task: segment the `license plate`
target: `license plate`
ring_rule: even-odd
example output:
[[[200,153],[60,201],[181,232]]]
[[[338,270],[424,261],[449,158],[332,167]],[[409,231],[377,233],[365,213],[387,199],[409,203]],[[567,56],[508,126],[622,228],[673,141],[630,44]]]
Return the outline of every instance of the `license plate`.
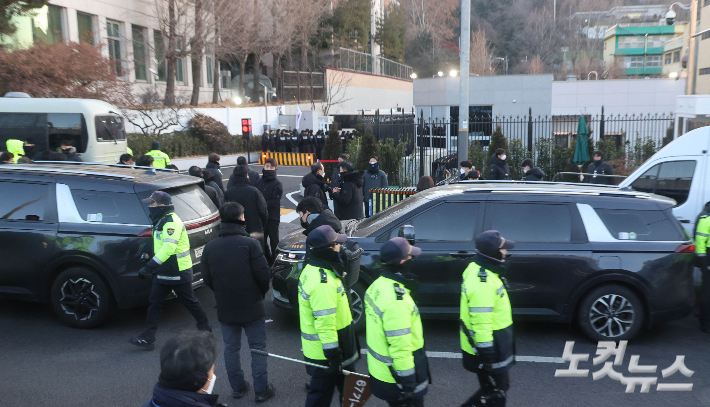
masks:
[[[202,246],[194,249],[194,253],[195,259],[197,259],[201,257],[204,249],[204,246]]]

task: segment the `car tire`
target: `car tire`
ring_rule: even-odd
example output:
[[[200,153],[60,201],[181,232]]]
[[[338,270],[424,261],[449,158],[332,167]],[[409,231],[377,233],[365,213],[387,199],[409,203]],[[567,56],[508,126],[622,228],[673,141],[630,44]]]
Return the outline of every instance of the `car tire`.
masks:
[[[351,309],[353,317],[353,325],[356,332],[364,331],[366,323],[364,303],[366,287],[360,280],[351,287],[350,292]]]
[[[50,299],[55,312],[61,321],[72,327],[84,329],[93,328],[102,323],[108,315],[112,302],[111,294],[106,283],[96,272],[80,267],[73,267],[64,271],[57,277],[52,285]]]
[[[633,338],[638,334],[645,322],[645,314],[642,302],[632,290],[623,286],[611,284],[598,287],[585,295],[579,306],[577,318],[578,324],[583,333],[594,342],[628,340]]]

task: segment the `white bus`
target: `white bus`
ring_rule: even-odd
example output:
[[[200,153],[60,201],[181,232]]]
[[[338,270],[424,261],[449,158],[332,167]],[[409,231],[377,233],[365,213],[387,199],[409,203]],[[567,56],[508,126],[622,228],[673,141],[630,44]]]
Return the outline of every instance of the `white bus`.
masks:
[[[33,160],[43,151],[49,150],[56,151],[62,142],[70,140],[84,162],[108,163],[113,164],[117,163],[120,155],[126,153],[127,147],[124,119],[116,107],[103,101],[87,99],[35,98],[23,97],[0,97],[0,151],[5,151],[7,139],[14,139],[34,142],[35,146],[31,152],[26,152]]]

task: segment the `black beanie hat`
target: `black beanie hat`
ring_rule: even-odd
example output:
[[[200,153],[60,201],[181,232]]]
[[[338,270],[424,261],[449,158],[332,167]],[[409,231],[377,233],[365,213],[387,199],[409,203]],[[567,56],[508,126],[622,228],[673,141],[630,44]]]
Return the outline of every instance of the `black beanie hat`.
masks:
[[[160,150],[160,143],[156,140],[157,141],[153,141],[151,145],[151,150]]]

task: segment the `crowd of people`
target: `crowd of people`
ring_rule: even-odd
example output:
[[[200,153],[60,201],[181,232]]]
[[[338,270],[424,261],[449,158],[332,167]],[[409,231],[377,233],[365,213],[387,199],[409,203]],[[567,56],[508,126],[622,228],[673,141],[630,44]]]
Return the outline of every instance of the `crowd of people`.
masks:
[[[278,129],[279,130],[265,130],[262,135],[261,144],[261,148],[262,152],[281,152],[314,154],[319,161],[322,157],[322,151],[324,147],[327,136],[323,130],[319,130],[315,133],[309,129],[301,130],[303,131]],[[341,131],[340,136],[342,144],[342,149],[344,152],[348,141],[354,139],[354,133],[347,131]]]

